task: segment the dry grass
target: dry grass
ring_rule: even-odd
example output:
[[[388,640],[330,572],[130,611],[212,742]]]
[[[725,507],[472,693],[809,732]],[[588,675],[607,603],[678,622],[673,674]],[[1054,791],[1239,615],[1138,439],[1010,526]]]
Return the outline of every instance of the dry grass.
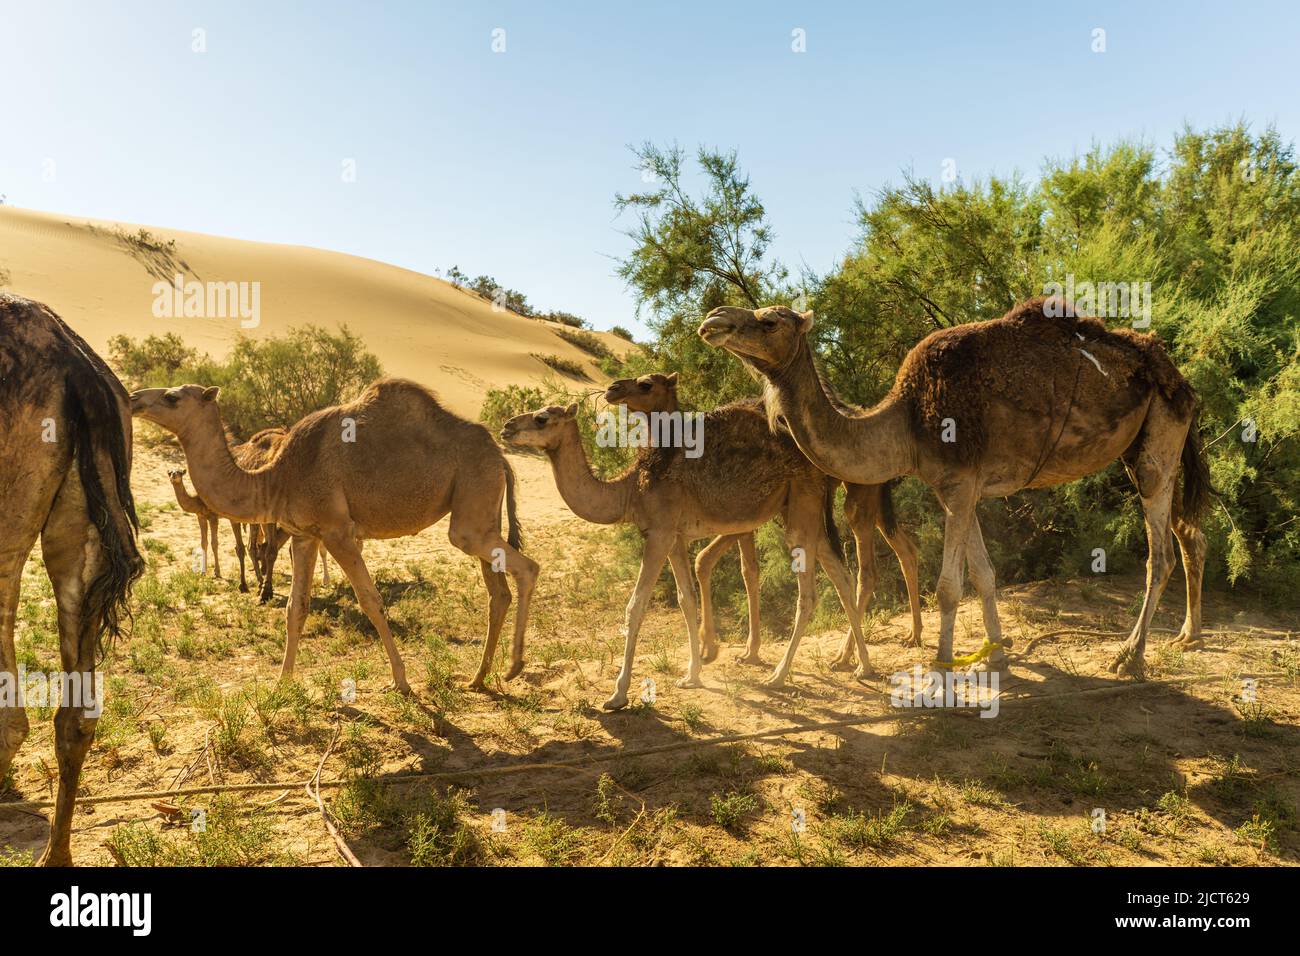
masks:
[[[680,613],[658,602],[646,620],[635,674],[656,680],[657,699],[613,715],[599,711],[621,657],[621,615],[636,568],[623,536],[574,521],[531,526],[529,550],[543,565],[523,677],[484,696],[462,689],[479,655],[487,601],[475,567],[439,541],[441,529],[411,542],[366,547],[418,696],[412,700],[383,691],[389,675],[381,652],[347,585],[316,589],[294,684],[277,685],[284,610],[259,606],[229,582],[196,577],[187,567],[193,524],[161,500],[145,502],[150,572],[137,586],[135,632],[115,648],[108,669],[108,704],[83,778],[83,796],[169,788],[189,766],[189,785],[308,778],[342,722],[324,777],[347,781],[324,795],[350,846],[367,864],[458,865],[1295,864],[1300,857],[1296,817],[1300,701],[1294,641],[1251,628],[1295,628],[1295,619],[1210,596],[1206,622],[1229,632],[1193,654],[1148,648],[1151,677],[1213,677],[1193,686],[1147,688],[1105,697],[1069,696],[1032,706],[1008,700],[995,720],[949,711],[893,711],[893,720],[637,758],[627,751],[785,725],[889,713],[887,675],[926,658],[896,643],[903,617],[877,628],[872,653],[878,677],[862,684],[827,667],[843,634],[842,621],[804,639],[790,688],[773,694],[757,684],[764,673],[732,662],[743,640],[743,621],[730,620],[721,659],[707,667],[702,691],[673,687],[686,655]],[[288,792],[189,798],[179,824],[146,802],[91,805],[78,814],[73,853],[82,864],[337,864],[340,858],[311,801],[296,787]],[[1124,618],[1137,580],[1007,588],[1003,604],[1008,632],[1022,650],[1034,633],[1064,626],[1107,627]],[[1069,694],[1116,684],[1104,668],[1119,641],[1069,636],[1042,644],[1014,666],[1008,696]],[[51,591],[36,556],[26,572],[17,643],[20,662],[33,671],[57,666]],[[2,799],[50,797],[53,768],[50,711],[32,711],[33,729]],[[0,864],[28,864],[48,832],[40,817],[0,811]],[[609,758],[586,766],[410,783],[389,782],[398,775],[557,762],[592,756]],[[958,634],[964,651],[983,633],[973,600],[962,608]],[[1266,673],[1256,702],[1241,700],[1241,676]],[[1174,624],[1182,601],[1172,588],[1157,624]],[[780,652],[773,614],[763,653],[772,664]],[[207,830],[190,832],[189,810],[207,810]],[[339,700],[345,678],[357,686],[355,703]],[[926,612],[927,642],[932,646],[938,615]],[[1094,807],[1106,811],[1103,833],[1091,827]]]

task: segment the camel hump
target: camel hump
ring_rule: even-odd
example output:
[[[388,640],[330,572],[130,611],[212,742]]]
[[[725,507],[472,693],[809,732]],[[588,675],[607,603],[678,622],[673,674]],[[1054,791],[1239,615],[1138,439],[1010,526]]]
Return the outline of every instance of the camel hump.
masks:
[[[1096,317],[1078,315],[1065,299],[1043,296],[1018,304],[998,319],[963,324],[931,333],[907,354],[895,380],[892,396],[907,403],[917,429],[941,455],[964,463],[979,460],[987,443],[986,424],[990,405],[996,401],[1008,402],[1040,416],[1053,415],[1050,395],[1077,395],[1079,362],[1093,359],[1111,384],[1127,383],[1126,395],[1131,403],[1155,389],[1182,415],[1190,412],[1195,395],[1156,337],[1127,328],[1109,329]],[[962,436],[958,441],[941,439],[945,433]]]

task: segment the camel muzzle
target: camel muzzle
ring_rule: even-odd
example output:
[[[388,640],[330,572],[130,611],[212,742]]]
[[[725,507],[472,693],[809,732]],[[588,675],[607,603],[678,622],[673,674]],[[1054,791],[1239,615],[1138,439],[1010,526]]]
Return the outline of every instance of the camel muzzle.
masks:
[[[721,345],[735,330],[735,324],[730,318],[721,316],[707,319],[701,324],[698,330],[698,335],[707,343],[711,345]]]

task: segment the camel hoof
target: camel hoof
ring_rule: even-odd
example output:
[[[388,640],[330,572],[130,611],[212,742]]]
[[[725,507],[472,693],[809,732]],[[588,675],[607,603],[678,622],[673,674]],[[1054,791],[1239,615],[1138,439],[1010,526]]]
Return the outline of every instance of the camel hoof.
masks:
[[[1125,648],[1118,654],[1109,666],[1109,670],[1119,676],[1128,676],[1140,681],[1144,676],[1144,669],[1143,662],[1132,649]]]
[[[830,670],[840,672],[853,670],[855,665],[854,658],[850,656],[846,658],[841,657],[833,660],[830,664]]]
[[[865,664],[853,671],[853,676],[856,680],[865,681],[871,678],[875,673],[869,664]]]
[[[746,653],[735,657],[735,662],[739,664],[751,666],[764,666],[765,663],[759,654],[755,653]]]
[[[39,861],[38,866],[51,868],[56,867],[64,868],[73,866],[73,861],[70,853],[50,854],[48,851]]]
[[[482,679],[474,679],[465,686],[467,690],[478,693],[490,693],[486,685]]]
[[[520,660],[513,663],[505,676],[505,680],[509,681],[520,675],[524,669],[525,665],[524,660]]]
[[[702,688],[704,685],[701,679],[697,676],[693,677],[689,675],[686,675],[676,681],[675,686],[682,688]]]
[[[902,642],[902,646],[909,648],[922,647],[922,641],[919,635],[912,634]]]
[[[607,711],[615,711],[623,709],[627,706],[627,699],[626,695],[620,694],[615,694],[601,704],[601,708]]]
[[[717,644],[703,646],[701,653],[701,663],[710,663],[718,658],[719,648]]]
[[[1193,638],[1188,635],[1181,634],[1170,642],[1170,646],[1176,647],[1182,650],[1196,650],[1203,649],[1205,645],[1204,641],[1200,638]]]
[[[771,689],[780,689],[784,687],[786,679],[786,675],[776,672],[761,681],[761,686]]]
[[[415,695],[407,682],[403,681],[401,683],[391,682],[385,688],[386,691],[393,691],[407,697],[414,697]]]
[[[249,589],[246,584],[241,584],[239,588],[240,593],[248,593]]]

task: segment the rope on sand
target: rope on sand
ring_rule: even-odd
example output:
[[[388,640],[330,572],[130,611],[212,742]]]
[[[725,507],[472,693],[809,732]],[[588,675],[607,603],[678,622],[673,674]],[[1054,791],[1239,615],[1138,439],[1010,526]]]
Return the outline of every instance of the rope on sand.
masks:
[[[789,725],[751,732],[725,735],[696,740],[683,741],[632,750],[620,748],[607,752],[551,762],[534,762],[451,771],[395,775],[376,779],[377,783],[396,784],[424,781],[493,777],[517,773],[574,768],[621,759],[629,759],[769,738],[805,734],[897,720],[928,713],[929,709],[908,709],[825,722]],[[272,791],[303,788],[319,790],[344,786],[348,779],[319,780],[319,771],[307,780],[199,786],[170,790],[142,791],[77,798],[78,806],[160,799],[222,793]],[[1145,681],[1045,695],[1036,695],[1014,698],[1005,703],[1024,705],[1069,698],[1125,693],[1136,690],[1192,685],[1223,680],[1223,674],[1152,681]],[[54,800],[0,803],[0,810],[39,810],[54,806]]]

